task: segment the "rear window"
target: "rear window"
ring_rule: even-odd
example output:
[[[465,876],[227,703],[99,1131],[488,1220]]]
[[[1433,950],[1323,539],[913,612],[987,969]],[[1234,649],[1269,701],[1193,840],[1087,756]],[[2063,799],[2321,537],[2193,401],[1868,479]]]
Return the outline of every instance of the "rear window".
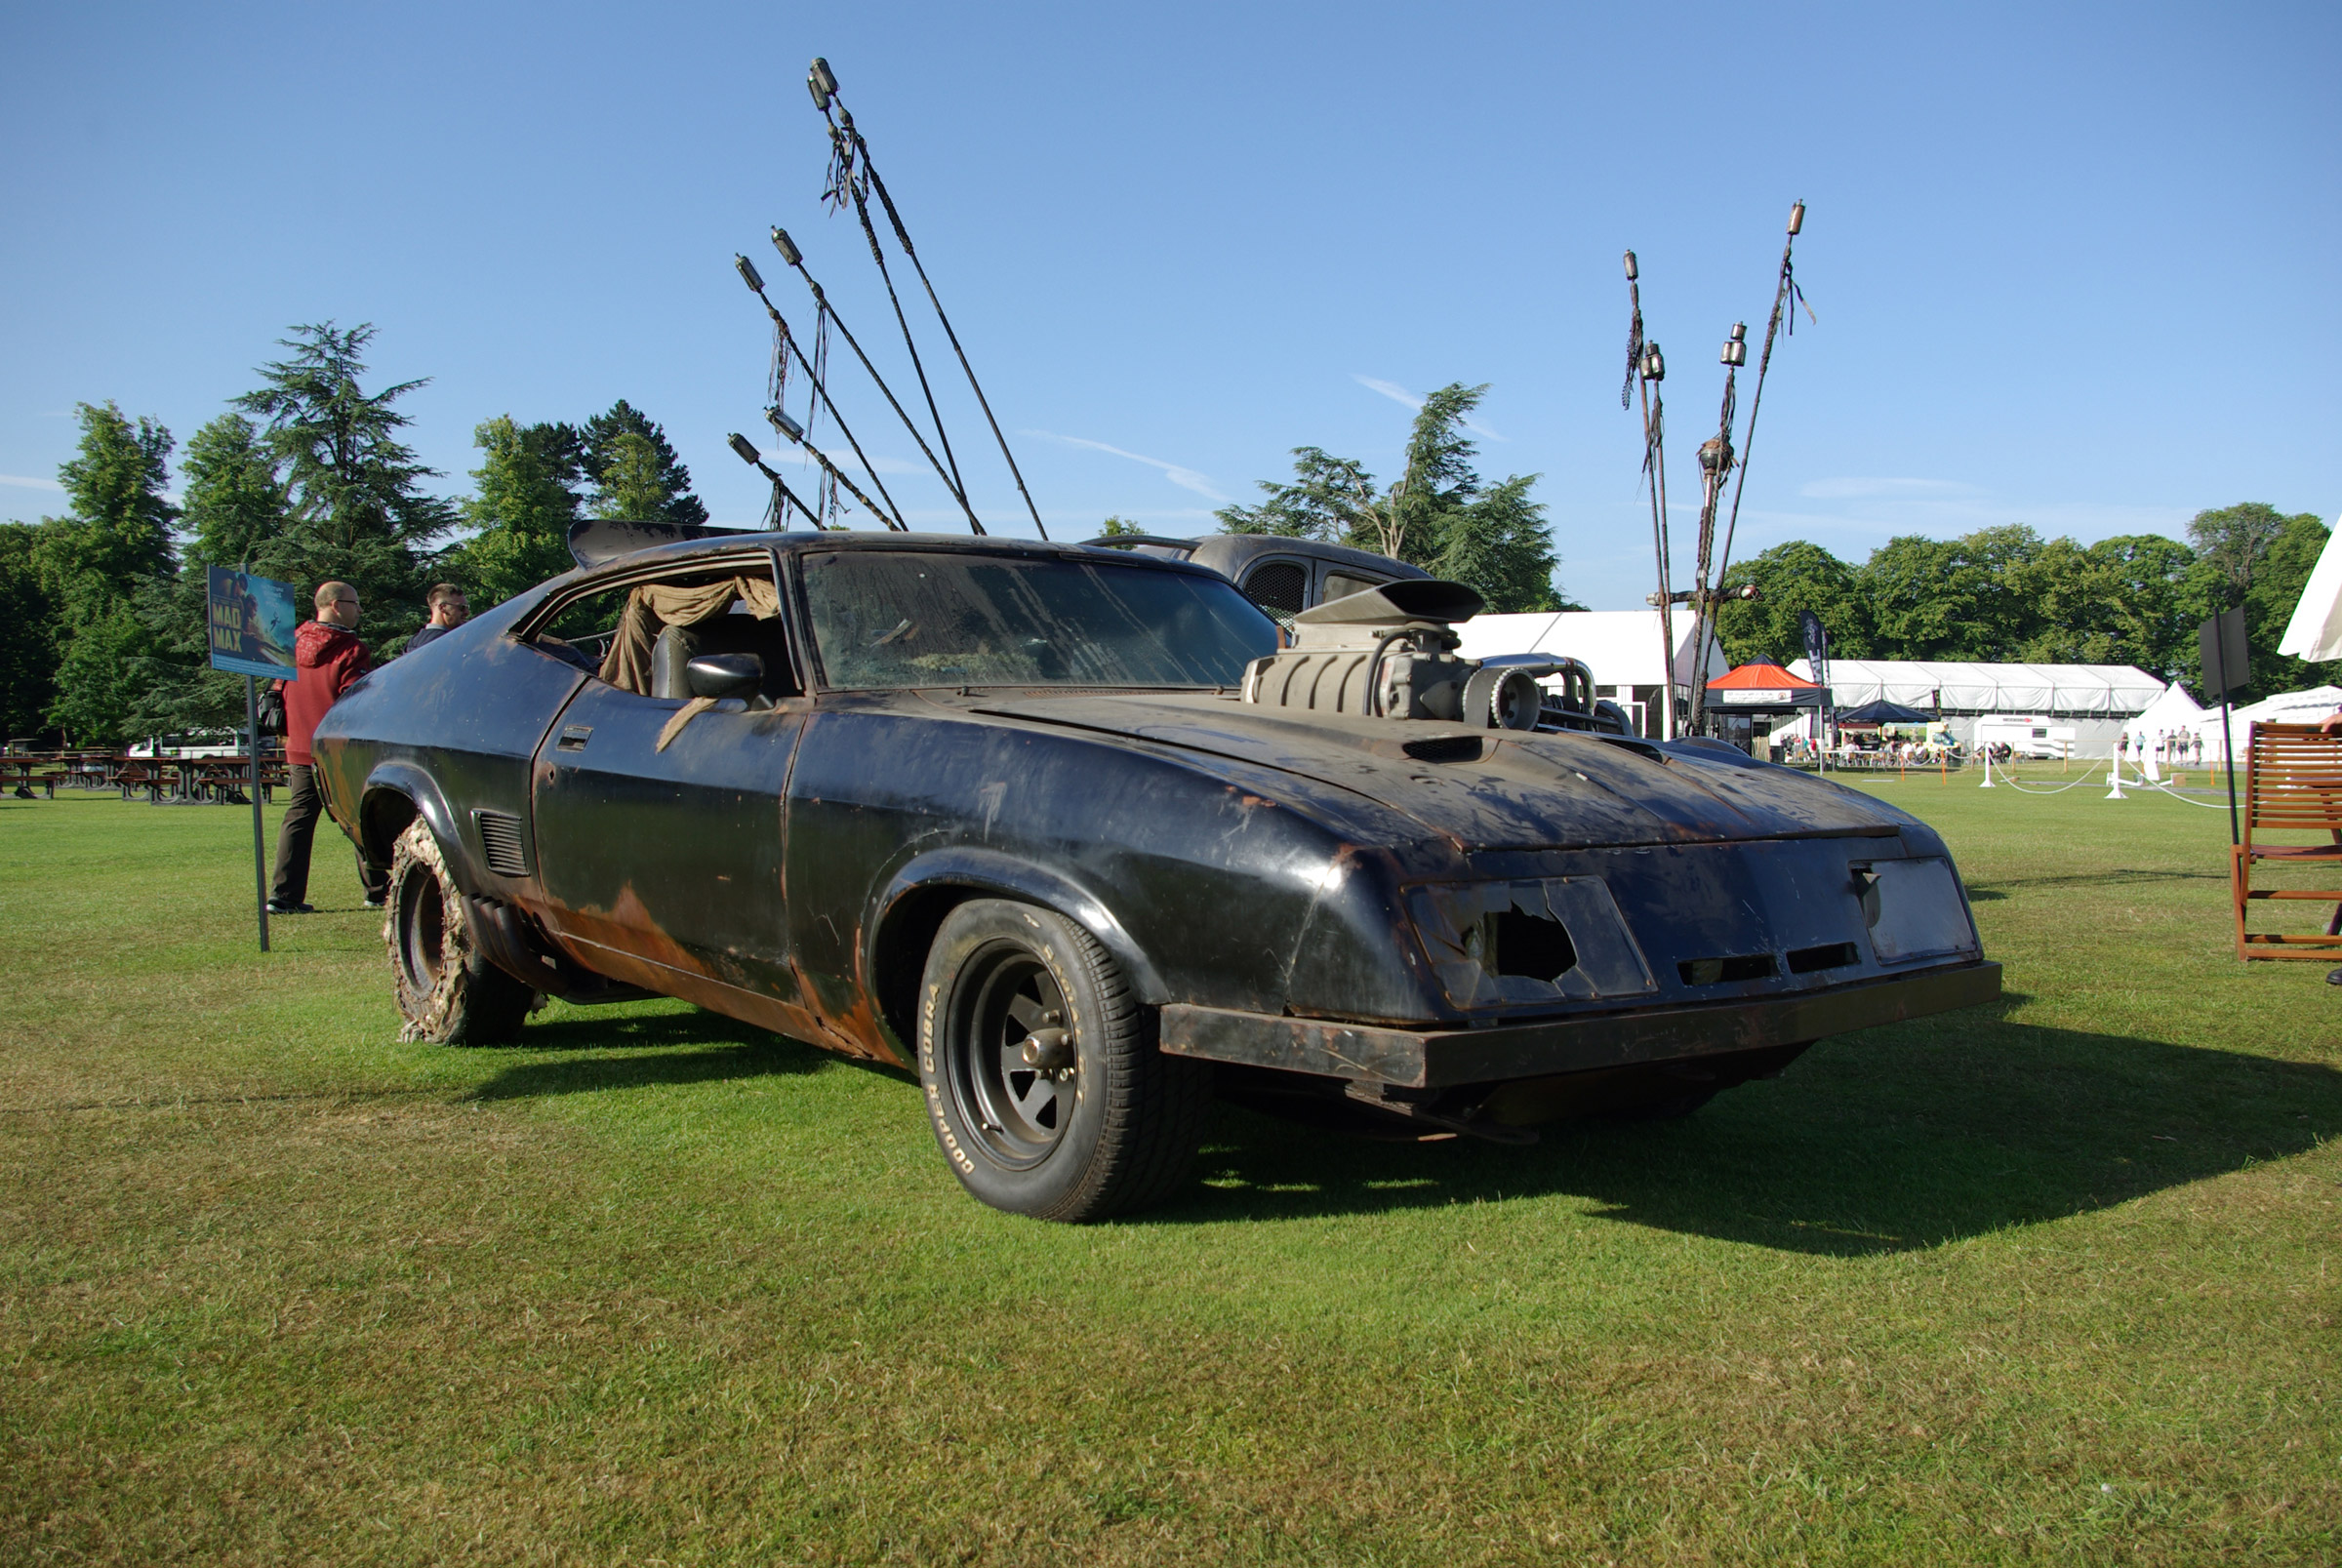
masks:
[[[1223,579],[1115,563],[868,549],[801,556],[810,625],[827,686],[850,690],[950,686],[1098,686],[1225,688],[1239,685],[1248,661],[1275,651],[1274,625]]]

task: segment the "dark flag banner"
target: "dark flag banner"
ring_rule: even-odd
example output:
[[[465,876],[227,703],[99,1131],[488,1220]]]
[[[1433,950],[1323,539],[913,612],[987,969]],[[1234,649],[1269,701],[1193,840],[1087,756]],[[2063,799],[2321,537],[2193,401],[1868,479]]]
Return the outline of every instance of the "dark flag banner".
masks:
[[[210,663],[214,668],[267,679],[294,679],[294,640],[301,618],[296,590],[291,584],[214,565],[208,568],[208,618]]]

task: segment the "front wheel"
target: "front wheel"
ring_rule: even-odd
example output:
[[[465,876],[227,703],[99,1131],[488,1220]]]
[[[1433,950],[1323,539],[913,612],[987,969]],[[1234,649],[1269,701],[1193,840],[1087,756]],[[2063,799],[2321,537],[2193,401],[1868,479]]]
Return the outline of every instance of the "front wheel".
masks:
[[[981,1201],[1011,1212],[1070,1223],[1096,1220],[1161,1201],[1182,1184],[1200,1140],[1211,1093],[1208,1065],[1164,1055],[1157,1049],[1152,1013],[1138,1002],[1111,957],[1085,930],[1053,911],[1009,901],[978,899],[952,909],[937,935],[923,975],[918,1028],[918,1068],[935,1134],[961,1184]]]
[[[418,816],[397,841],[388,880],[384,936],[393,973],[397,1005],[402,1018],[401,1040],[464,1045],[512,1042],[539,997],[532,988],[493,964],[477,949],[460,890],[449,875],[442,849],[424,819]]]

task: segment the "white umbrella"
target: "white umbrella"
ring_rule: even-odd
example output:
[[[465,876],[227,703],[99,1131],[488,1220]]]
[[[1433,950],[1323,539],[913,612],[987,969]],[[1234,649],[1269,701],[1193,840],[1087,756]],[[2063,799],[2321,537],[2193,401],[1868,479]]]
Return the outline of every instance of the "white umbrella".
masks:
[[[2279,647],[2279,653],[2320,663],[2342,658],[2342,520],[2338,520],[2315,568]]]

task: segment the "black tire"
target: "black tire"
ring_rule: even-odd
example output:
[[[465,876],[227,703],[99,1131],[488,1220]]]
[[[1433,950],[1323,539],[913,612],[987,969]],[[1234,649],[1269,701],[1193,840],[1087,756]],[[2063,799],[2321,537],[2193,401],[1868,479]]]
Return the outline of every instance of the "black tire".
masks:
[[[1202,1136],[1212,1092],[1208,1064],[1166,1056],[1157,1049],[1154,1013],[1137,1001],[1112,957],[1079,926],[1053,911],[1005,900],[978,900],[954,907],[938,932],[923,974],[918,1025],[918,1067],[935,1134],[956,1176],[971,1194],[996,1209],[1072,1224],[1126,1213],[1166,1198],[1183,1184]]]
[[[478,950],[461,893],[447,872],[444,852],[424,820],[419,817],[397,840],[389,874],[384,938],[391,964],[397,1006],[402,1018],[401,1039],[459,1045],[500,1044],[515,1040],[527,1016],[542,1000],[530,986],[492,964]]]

